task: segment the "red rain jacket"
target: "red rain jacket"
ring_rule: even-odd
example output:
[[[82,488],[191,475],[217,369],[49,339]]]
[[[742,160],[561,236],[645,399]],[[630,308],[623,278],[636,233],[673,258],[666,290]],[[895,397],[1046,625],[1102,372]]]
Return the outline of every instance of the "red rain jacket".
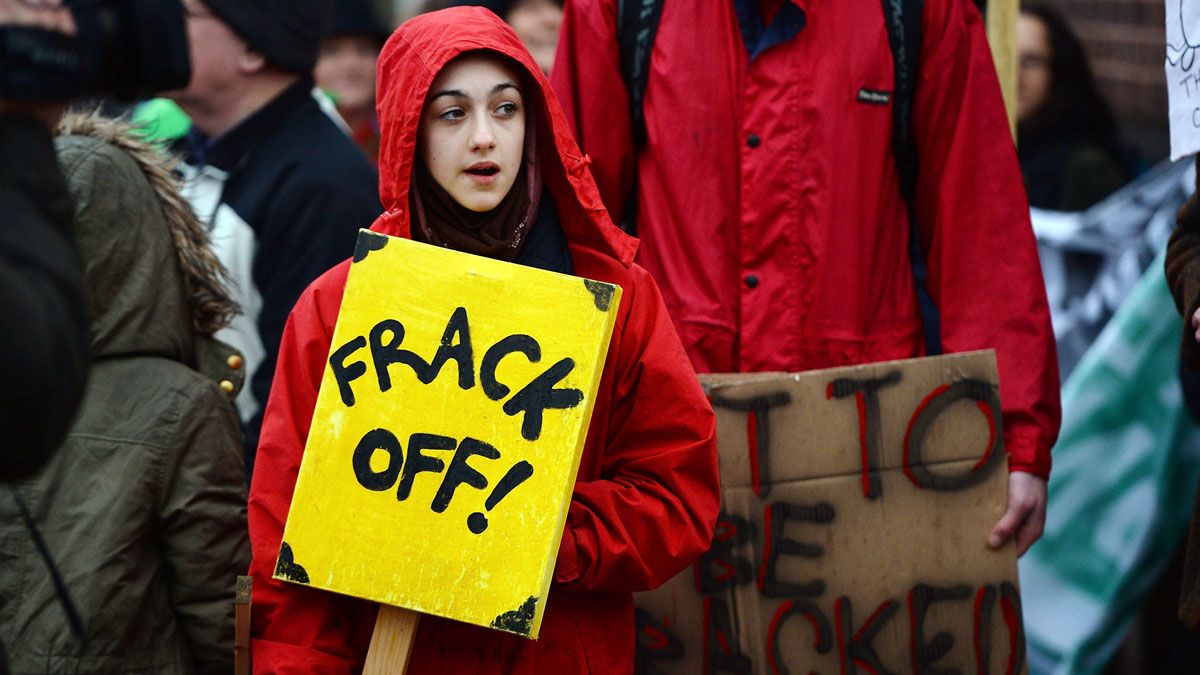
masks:
[[[452,58],[469,49],[491,49],[519,62],[538,91],[525,92],[527,110],[539,118],[542,169],[546,190],[553,196],[577,275],[619,284],[624,291],[595,406],[538,641],[428,616],[422,617],[409,673],[632,673],[635,640],[632,592],[656,587],[696,559],[709,545],[719,505],[714,417],[669,320],[654,280],[632,260],[638,243],[613,226],[547,81],[513,33],[491,13],[477,8],[461,8],[420,16],[399,29],[386,44],[380,58],[378,108],[382,132],[380,185],[385,212],[371,229],[393,236],[410,236],[407,198],[421,106],[437,72]],[[284,333],[250,493],[249,520],[253,554],[253,664],[256,673],[344,673],[361,669],[376,617],[375,603],[271,580],[348,270],[348,260],[313,282],[294,307]]]
[[[910,229],[892,148],[892,107],[893,63],[880,0],[783,0],[802,11],[804,25],[794,36],[748,59],[734,5],[756,6],[755,0],[675,0],[666,2],[651,59],[644,105],[649,143],[637,160],[640,261],[656,279],[692,362],[700,372],[803,370],[919,356],[924,346],[907,247]],[[996,348],[1010,468],[1047,476],[1060,421],[1058,372],[1045,292],[1019,169],[980,15],[969,1],[926,0],[913,128],[920,169],[916,209],[929,267],[929,290],[941,311],[943,348],[948,352]],[[630,123],[616,35],[616,0],[567,2],[553,80],[611,214],[619,217],[634,174]]]

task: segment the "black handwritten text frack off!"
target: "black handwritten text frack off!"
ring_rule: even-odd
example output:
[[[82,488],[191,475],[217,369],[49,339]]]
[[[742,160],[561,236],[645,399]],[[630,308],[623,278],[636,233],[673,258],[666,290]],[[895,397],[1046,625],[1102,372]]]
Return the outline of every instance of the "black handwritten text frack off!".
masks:
[[[965,506],[999,500],[1003,492],[1005,460],[1000,399],[990,355],[977,354],[789,376],[713,376],[710,398],[717,412],[724,500],[710,550],[687,572],[655,592],[639,596],[636,616],[638,673],[768,673],[773,674],[1024,673],[1025,647],[1014,555],[988,552],[983,542],[998,513],[994,509],[968,523],[961,514]]]
[[[521,437],[527,441],[539,440],[547,411],[574,409],[585,400],[580,389],[557,386],[575,369],[575,361],[567,356],[555,361],[526,383],[503,383],[496,376],[500,363],[507,358],[523,358],[536,365],[542,361],[542,349],[537,340],[528,335],[515,334],[502,338],[484,350],[477,366],[468,313],[463,306],[453,310],[430,360],[405,347],[405,327],[399,319],[389,318],[377,322],[367,335],[358,335],[332,350],[329,361],[343,406],[352,407],[356,404],[355,386],[376,387],[381,394],[408,386],[429,385],[438,379],[447,363],[454,362],[457,372],[457,386],[464,391],[479,386],[488,399],[497,402],[506,416],[520,418]],[[370,491],[396,490],[397,501],[408,500],[414,482],[421,473],[444,474],[430,507],[436,513],[443,513],[461,485],[485,491],[488,479],[468,462],[474,457],[481,461],[501,461],[502,451],[486,441],[469,437],[459,440],[447,436],[422,432],[410,432],[403,444],[396,432],[380,427],[367,432],[353,450],[351,464],[359,484]],[[495,485],[484,505],[488,512],[535,471],[527,460],[514,464]],[[470,531],[478,535],[487,529],[487,518],[483,512],[474,512],[467,518]],[[374,469],[377,452],[387,456],[383,468]],[[375,377],[365,377],[372,370]]]

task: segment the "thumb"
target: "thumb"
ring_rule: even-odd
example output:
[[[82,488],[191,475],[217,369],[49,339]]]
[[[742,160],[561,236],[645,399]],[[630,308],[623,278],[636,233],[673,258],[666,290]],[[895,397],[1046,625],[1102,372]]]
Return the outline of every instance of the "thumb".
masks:
[[[993,528],[988,537],[988,545],[994,549],[998,549],[1011,540],[1024,519],[1026,511],[1013,503]]]

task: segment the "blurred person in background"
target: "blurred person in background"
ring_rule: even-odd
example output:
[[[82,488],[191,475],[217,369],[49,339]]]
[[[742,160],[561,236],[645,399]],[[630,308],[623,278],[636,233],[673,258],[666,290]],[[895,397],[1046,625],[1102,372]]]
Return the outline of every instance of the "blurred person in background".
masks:
[[[508,23],[544,73],[548,76],[554,63],[563,12],[563,0],[432,0],[427,6],[426,12],[448,6],[481,6],[489,9]]]
[[[812,3],[783,0],[660,0],[661,16],[645,68],[644,95],[631,104],[619,16],[627,1],[595,0],[566,4],[558,58],[551,79],[613,220],[636,225],[640,241],[638,260],[655,278],[694,366],[701,373],[797,371],[994,348],[1004,389],[1003,428],[1010,469],[1008,510],[987,538],[993,548],[1015,538],[1021,553],[1041,535],[1045,517],[1046,485],[1060,420],[1058,375],[1046,298],[1015,151],[982,19],[974,3],[957,0],[924,0],[917,68],[900,80],[881,3],[865,0]],[[910,121],[901,128],[894,119],[903,83],[912,81]],[[895,140],[910,137],[911,154],[898,154]]]
[[[224,673],[232,669],[234,582],[249,560],[241,431],[231,400],[241,380],[236,351],[210,337],[236,310],[223,283],[225,274],[160,154],[130,137],[125,126],[96,117],[68,116],[55,143],[74,209],[73,233],[81,256],[91,330],[92,368],[79,413],[56,455],[36,478],[12,485],[12,498],[0,499],[0,633],[14,673],[127,672]],[[73,612],[58,603],[64,592],[43,568],[42,544],[56,560]]]
[[[193,75],[187,88],[167,93],[192,118],[192,131],[176,145],[184,155],[184,192],[201,221],[209,228],[215,250],[233,278],[233,292],[242,311],[219,336],[244,353],[247,383],[237,401],[243,425],[248,471],[252,469],[262,416],[273,377],[278,346],[289,311],[306,286],[320,274],[352,253],[358,228],[369,226],[380,209],[376,192],[377,174],[365,157],[320,106],[313,94],[312,74],[332,6],[325,0],[185,0]]]
[[[60,444],[78,404],[85,381],[88,359],[88,330],[79,259],[70,237],[71,210],[65,185],[55,159],[50,130],[62,112],[64,104],[35,104],[0,99],[0,209],[4,214],[4,227],[0,229],[0,338],[0,372],[5,373],[5,385],[0,391],[0,482],[25,477],[41,468]],[[74,18],[66,9],[19,0],[0,0],[0,26],[34,26],[67,34],[75,34]],[[5,662],[0,652],[0,671]]]
[[[376,62],[380,51],[391,30],[378,18],[371,0],[335,0],[332,21],[322,40],[314,75],[317,85],[333,98],[338,112],[348,125],[355,143],[363,150],[373,165],[377,165],[379,146],[379,127],[375,111],[375,90]]]
[[[1128,152],[1123,144],[1112,109],[1099,90],[1081,43],[1058,12],[1043,2],[1022,3],[1018,29],[1019,66],[1018,89],[1018,156],[1031,207],[1062,211],[1081,211],[1097,203],[1131,179],[1136,171],[1126,169]]]
[[[1197,190],[1178,211],[1176,225],[1169,242],[1165,262],[1166,276],[1177,308],[1184,318],[1180,351],[1180,373],[1185,403],[1194,420],[1200,420],[1200,185]],[[1200,631],[1200,490],[1198,490],[1186,547],[1179,611],[1179,619],[1193,631]],[[1200,184],[1200,172],[1196,180]]]

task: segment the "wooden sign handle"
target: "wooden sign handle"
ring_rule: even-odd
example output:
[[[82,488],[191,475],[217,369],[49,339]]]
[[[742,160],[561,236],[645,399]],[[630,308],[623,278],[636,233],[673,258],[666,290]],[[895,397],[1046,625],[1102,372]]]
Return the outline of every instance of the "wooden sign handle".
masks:
[[[250,649],[252,577],[248,576],[238,576],[236,582],[235,605],[235,644],[234,652],[235,664],[234,669],[235,675],[251,675],[252,671]]]
[[[420,619],[420,614],[412,610],[381,604],[363,670],[363,675],[402,675],[406,670]]]

